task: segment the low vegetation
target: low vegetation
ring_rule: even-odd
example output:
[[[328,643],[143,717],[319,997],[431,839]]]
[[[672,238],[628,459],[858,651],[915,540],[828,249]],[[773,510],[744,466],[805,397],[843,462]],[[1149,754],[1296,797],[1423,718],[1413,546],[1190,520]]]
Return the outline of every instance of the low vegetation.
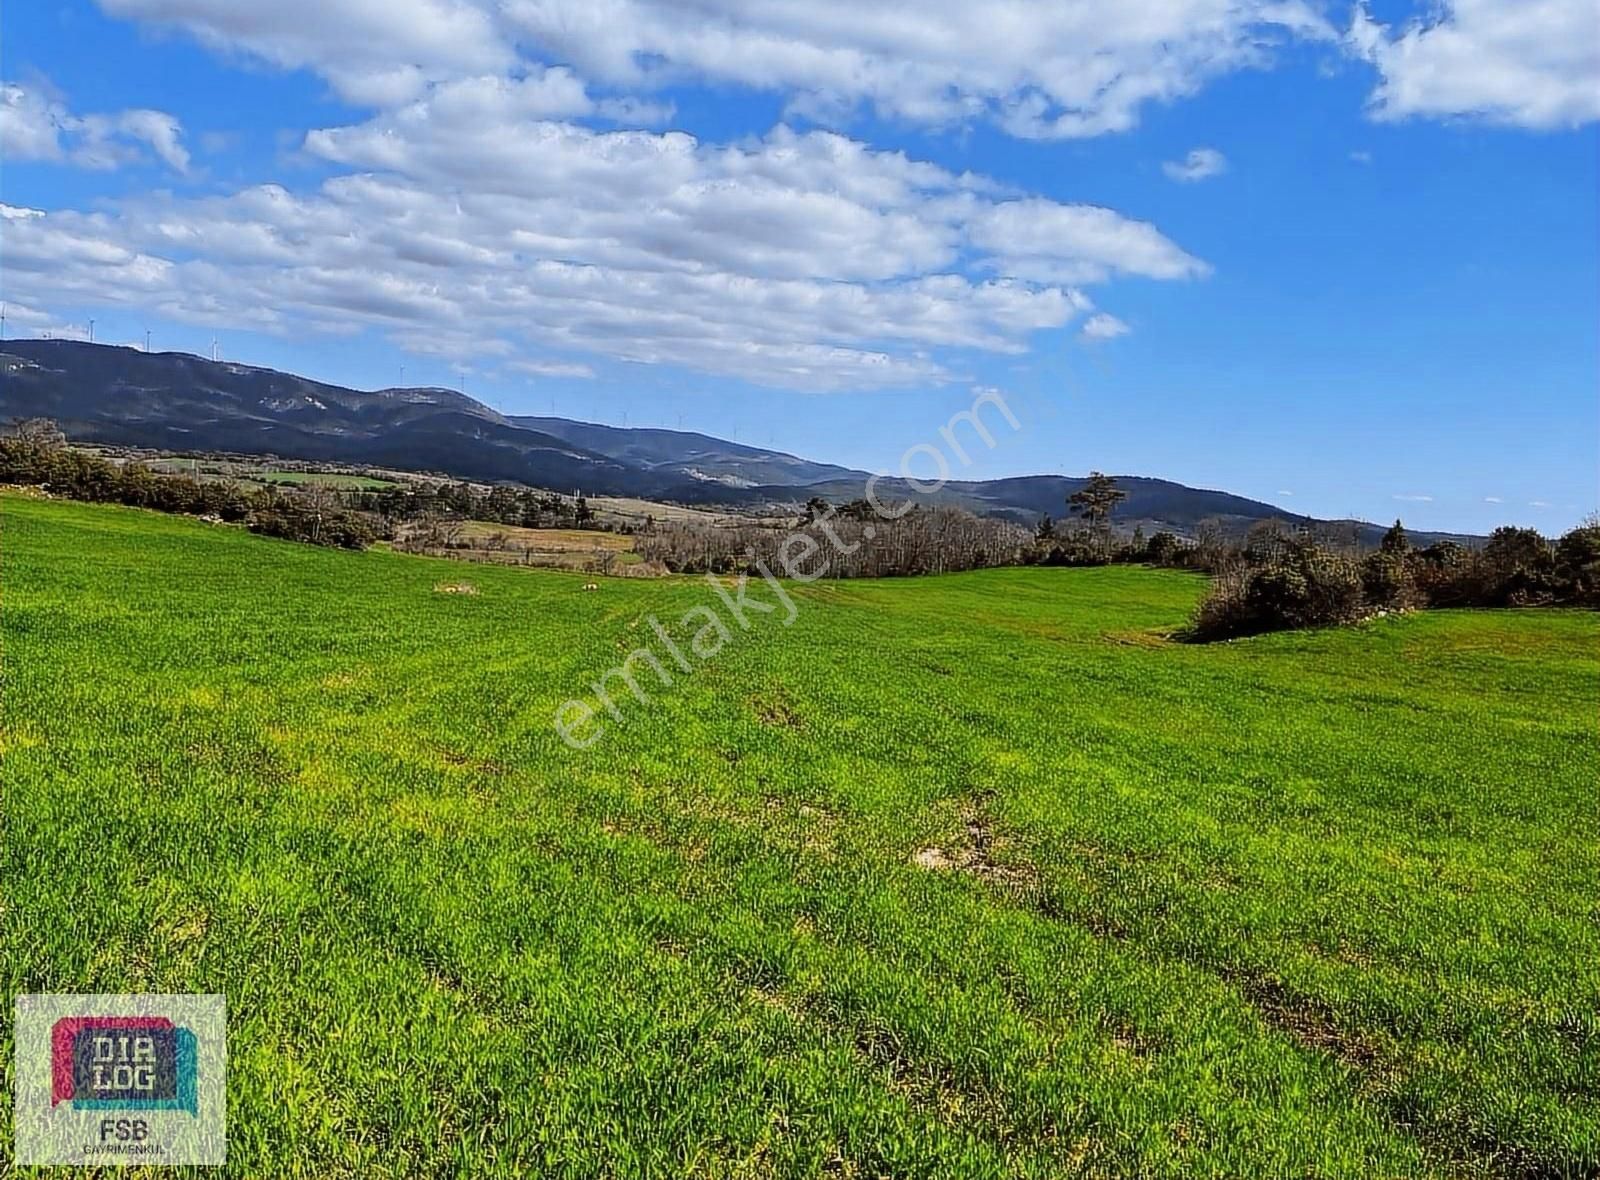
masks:
[[[1586,524],[1570,531],[1553,544],[1531,528],[1497,528],[1478,551],[1448,541],[1413,550],[1398,520],[1375,552],[1361,556],[1330,550],[1308,535],[1268,529],[1254,529],[1248,544],[1227,556],[1194,619],[1191,635],[1201,639],[1226,638],[1275,630],[1337,625],[1392,612],[1431,607],[1503,607],[1564,605],[1600,607],[1600,524]]]
[[[1329,528],[1294,529],[1269,519],[1253,525],[1242,539],[1231,539],[1219,526],[1203,524],[1193,539],[1181,539],[1168,532],[1120,537],[1111,530],[1111,515],[1121,495],[1111,478],[1093,472],[1085,488],[1069,498],[1069,507],[1087,522],[1082,527],[1062,528],[1048,516],[1041,519],[1024,559],[1032,564],[1089,566],[1116,563],[1139,563],[1201,571],[1213,576],[1211,585],[1184,634],[1203,641],[1285,630],[1342,625],[1393,612],[1436,607],[1600,606],[1600,520],[1592,519],[1551,542],[1534,529],[1508,526],[1496,529],[1479,549],[1444,540],[1414,549],[1398,519],[1371,553]]]
[[[1007,566],[1139,563],[1203,571],[1214,580],[1185,634],[1200,641],[1356,622],[1380,614],[1431,607],[1600,606],[1600,521],[1592,521],[1551,542],[1531,528],[1502,527],[1477,550],[1447,541],[1413,549],[1399,520],[1372,553],[1328,531],[1293,530],[1276,521],[1259,521],[1242,539],[1204,522],[1191,540],[1167,533],[1119,535],[1112,526],[1115,509],[1125,496],[1114,479],[1095,471],[1066,504],[1077,523],[1066,527],[1044,516],[1031,536],[1015,524],[948,507],[811,499],[799,519],[724,518],[688,512],[673,520],[603,519],[580,493],[570,498],[529,488],[422,480],[404,485],[363,476],[292,471],[283,487],[248,488],[238,481],[161,474],[138,462],[116,463],[69,447],[52,422],[33,418],[0,438],[0,484],[33,484],[73,499],[137,506],[240,523],[267,536],[359,550],[381,538],[411,552],[503,564],[552,566],[598,573],[780,574],[796,578],[869,578],[938,574]]]
[[[1600,1172],[1600,937],[1597,933],[1600,615],[1587,611],[1422,611],[1354,628],[1282,633],[1211,647],[1170,643],[1206,590],[1194,572],[1126,566],[987,570],[935,578],[796,584],[793,626],[762,616],[718,654],[576,753],[553,732],[552,714],[664,621],[716,600],[702,579],[616,580],[589,594],[571,577],[401,555],[292,545],[150,511],[0,494],[4,568],[0,969],[6,992],[219,991],[229,996],[229,1172],[249,1176],[1059,1176],[1580,1177]],[[0,1039],[0,1090],[10,1089],[11,1047]]]
[[[1023,560],[1029,534],[1016,525],[951,508],[930,508],[909,504],[884,505],[892,515],[880,514],[865,499],[835,506],[817,497],[809,502],[800,521],[774,520],[737,525],[659,524],[639,536],[636,545],[641,555],[679,573],[757,573],[763,568],[793,577],[820,578],[894,577],[944,573],[1018,564]]]
[[[118,463],[66,446],[64,436],[47,420],[24,421],[0,439],[0,484],[31,485],[70,499],[149,508],[163,512],[208,517],[225,522],[244,524],[252,531],[279,538],[347,548],[364,548],[380,535],[370,517],[344,507],[335,488],[315,481],[282,493],[273,487],[251,489],[238,482],[159,473],[138,462]]]

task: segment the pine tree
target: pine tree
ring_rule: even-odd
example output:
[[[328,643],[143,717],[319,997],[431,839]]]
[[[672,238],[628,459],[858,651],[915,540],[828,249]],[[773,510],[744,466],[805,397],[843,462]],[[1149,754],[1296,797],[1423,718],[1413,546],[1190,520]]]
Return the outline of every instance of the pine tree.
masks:
[[[1127,493],[1118,487],[1114,478],[1092,470],[1083,488],[1067,497],[1068,506],[1074,513],[1087,519],[1093,528],[1102,529],[1107,526],[1111,515],[1119,503],[1127,497]]]

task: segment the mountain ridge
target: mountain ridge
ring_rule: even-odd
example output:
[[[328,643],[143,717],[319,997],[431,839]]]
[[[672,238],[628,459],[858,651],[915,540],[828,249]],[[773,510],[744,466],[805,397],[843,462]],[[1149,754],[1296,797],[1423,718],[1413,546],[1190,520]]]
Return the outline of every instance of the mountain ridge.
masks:
[[[444,473],[453,477],[750,510],[793,509],[816,495],[834,501],[861,498],[871,473],[692,432],[652,427],[627,428],[548,416],[503,414],[459,391],[438,387],[391,387],[365,392],[256,365],[211,360],[188,353],[146,353],[131,347],[52,340],[0,341],[0,418],[49,417],[79,441],[186,451],[226,451]],[[1275,518],[1290,524],[1341,524],[1374,542],[1383,528],[1362,521],[1326,522],[1239,495],[1146,476],[1117,476],[1128,497],[1118,509],[1119,524],[1189,533],[1203,520],[1215,519],[1232,532],[1259,520]],[[1084,485],[1081,476],[1031,475],[976,481],[951,481],[932,498],[919,495],[899,478],[879,477],[879,496],[951,504],[1030,525],[1043,514],[1062,515],[1067,496]],[[1418,538],[1471,539],[1455,533],[1417,533]]]

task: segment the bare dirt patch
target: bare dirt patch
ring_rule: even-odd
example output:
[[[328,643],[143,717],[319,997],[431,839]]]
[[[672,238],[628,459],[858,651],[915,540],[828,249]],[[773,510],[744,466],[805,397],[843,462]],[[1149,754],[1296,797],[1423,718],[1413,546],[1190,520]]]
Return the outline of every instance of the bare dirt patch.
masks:
[[[928,846],[915,851],[911,861],[924,870],[963,872],[994,884],[1018,887],[1030,886],[1036,882],[1037,874],[1032,865],[1003,858],[1006,839],[997,835],[988,806],[988,795],[983,795],[970,801],[961,808],[961,834],[946,847]]]
[[[759,720],[766,725],[794,729],[803,728],[803,719],[798,711],[788,699],[781,695],[752,697],[750,704]]]
[[[1370,1069],[1380,1058],[1377,1046],[1357,1032],[1343,1028],[1329,1009],[1308,998],[1295,996],[1279,980],[1229,971],[1222,976],[1238,987],[1264,1022],[1287,1035],[1303,1048],[1332,1055],[1350,1066],[1364,1070]]]

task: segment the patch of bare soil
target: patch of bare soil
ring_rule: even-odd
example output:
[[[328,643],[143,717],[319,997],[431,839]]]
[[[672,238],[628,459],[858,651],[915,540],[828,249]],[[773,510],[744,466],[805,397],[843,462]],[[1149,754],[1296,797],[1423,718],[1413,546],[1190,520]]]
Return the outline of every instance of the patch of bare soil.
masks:
[[[1279,980],[1229,971],[1222,976],[1238,987],[1264,1021],[1288,1036],[1303,1048],[1327,1053],[1354,1067],[1365,1070],[1372,1067],[1379,1058],[1377,1047],[1359,1033],[1342,1028],[1327,1007],[1308,998],[1294,996]]]
[[[788,700],[780,696],[753,697],[750,704],[759,720],[765,725],[794,729],[803,728],[803,718]]]
[[[997,835],[988,808],[988,796],[980,796],[968,802],[961,810],[962,833],[946,847],[930,846],[915,851],[912,858],[913,864],[930,871],[955,871],[969,874],[994,884],[1025,887],[1036,882],[1037,874],[1032,865],[1010,861],[996,855],[1004,850],[1005,840]]]

